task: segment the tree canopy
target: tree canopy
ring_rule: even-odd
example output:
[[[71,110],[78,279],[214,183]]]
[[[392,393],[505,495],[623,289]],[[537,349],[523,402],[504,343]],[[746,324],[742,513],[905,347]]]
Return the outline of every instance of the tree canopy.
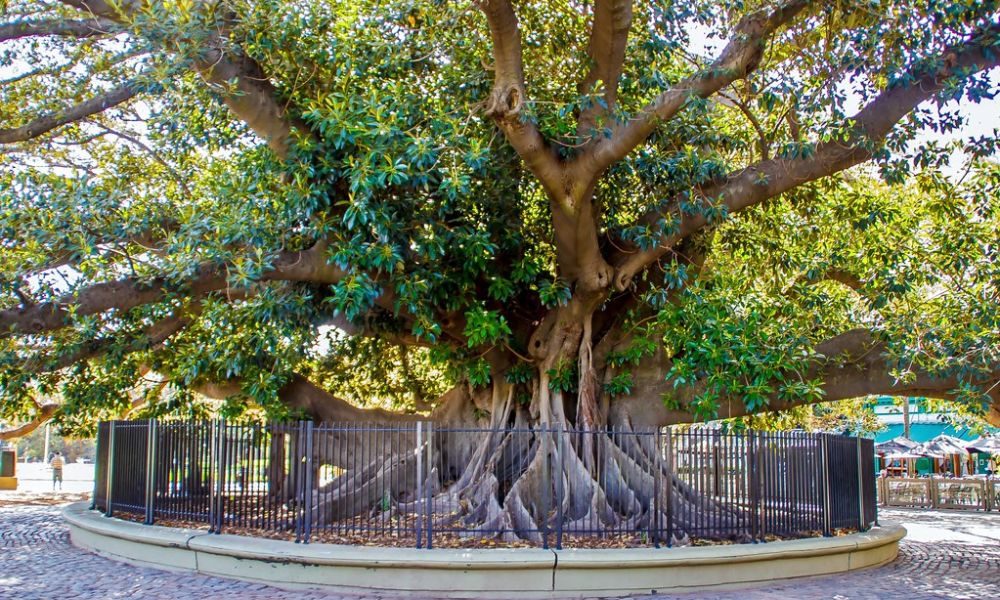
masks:
[[[449,421],[665,424],[744,415],[872,394],[910,394],[950,399],[1000,424],[1000,167],[995,160],[996,132],[970,130],[967,107],[994,100],[1000,56],[1000,8],[995,1],[631,1],[245,0],[152,2],[141,0],[7,0],[0,31],[0,421],[30,423],[57,416],[69,429],[140,407],[147,414],[199,414],[198,394],[226,399],[224,413],[306,414],[322,419],[414,418],[414,412]]]

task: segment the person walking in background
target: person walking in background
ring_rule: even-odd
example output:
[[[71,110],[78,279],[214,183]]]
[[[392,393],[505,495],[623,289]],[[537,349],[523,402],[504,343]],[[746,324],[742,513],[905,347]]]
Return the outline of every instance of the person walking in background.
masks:
[[[57,481],[61,491],[63,480],[63,469],[65,462],[60,452],[56,452],[50,461],[50,465],[52,469],[53,490],[57,489],[56,488]]]

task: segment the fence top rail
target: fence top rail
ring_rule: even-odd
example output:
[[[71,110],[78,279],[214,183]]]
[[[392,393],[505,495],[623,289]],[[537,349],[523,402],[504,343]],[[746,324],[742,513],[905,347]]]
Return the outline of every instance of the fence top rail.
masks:
[[[628,427],[608,426],[585,429],[567,425],[541,425],[534,427],[498,428],[459,426],[455,427],[439,425],[431,421],[372,422],[318,422],[302,421],[280,422],[246,422],[218,420],[141,419],[102,421],[99,426],[113,425],[117,428],[128,427],[145,428],[154,420],[159,427],[184,428],[208,428],[219,426],[229,429],[263,430],[294,432],[311,423],[314,432],[415,432],[418,427],[429,428],[437,434],[461,433],[492,434],[496,433],[533,435],[544,434],[651,436],[668,434],[673,437],[689,439],[696,442],[714,439],[748,439],[755,438],[767,441],[816,441],[824,439],[845,444],[858,442],[859,438],[835,433],[823,432],[809,432],[800,430],[780,431],[747,430],[727,431],[714,428],[696,427],[681,429],[669,427]],[[874,441],[863,437],[859,439],[864,446],[870,446]]]

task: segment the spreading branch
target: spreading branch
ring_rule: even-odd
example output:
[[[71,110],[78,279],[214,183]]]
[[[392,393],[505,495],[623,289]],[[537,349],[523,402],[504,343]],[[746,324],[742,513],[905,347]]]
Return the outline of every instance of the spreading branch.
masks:
[[[145,280],[132,277],[120,280],[95,284],[54,301],[0,311],[0,336],[15,334],[36,334],[59,329],[69,325],[72,316],[80,317],[98,314],[111,310],[126,311],[165,299],[170,292],[181,289],[191,298],[229,289],[225,266],[204,264],[193,277],[184,282],[182,286],[173,285],[164,278]],[[325,283],[337,283],[346,273],[338,267],[326,263],[326,242],[321,242],[307,250],[299,252],[283,252],[276,257],[271,268],[261,276],[261,280]]]
[[[599,117],[612,111],[617,101],[617,93],[624,63],[628,37],[632,21],[632,0],[596,0],[594,7],[593,23],[587,51],[592,67],[578,88],[581,96],[590,94],[599,81],[603,86],[603,105],[595,101],[581,113],[578,122],[578,135],[586,138],[595,127]]]
[[[204,297],[199,299],[143,329],[139,335],[127,344],[121,346],[120,334],[87,341],[72,351],[53,356],[36,356],[25,360],[22,369],[27,372],[35,374],[54,372],[83,361],[103,355],[113,349],[126,353],[159,347],[176,334],[183,330],[199,316],[204,308]],[[248,295],[242,291],[233,291],[226,295],[229,300],[241,299]]]
[[[493,43],[494,71],[494,86],[485,108],[485,114],[496,122],[508,141],[533,173],[553,196],[562,198],[565,194],[561,165],[553,149],[545,140],[535,124],[528,119],[523,118],[522,111],[527,101],[523,69],[521,36],[516,15],[510,0],[483,0],[481,7],[487,19]]]
[[[0,42],[4,42],[29,37],[59,36],[77,38],[86,38],[120,32],[120,28],[114,23],[105,19],[74,20],[60,19],[48,19],[44,20],[25,20],[8,23],[0,24]]]
[[[325,422],[374,422],[413,421],[425,418],[417,415],[399,413],[377,408],[366,409],[357,407],[317,386],[305,377],[296,373],[289,380],[277,393],[287,407],[294,410],[300,410],[311,416],[315,420]],[[243,390],[243,382],[236,378],[225,381],[210,381],[197,383],[192,387],[193,391],[212,399],[221,400],[241,394]]]
[[[764,408],[748,409],[741,397],[721,398],[717,418],[729,418],[769,412],[784,411],[801,406],[863,397],[872,395],[920,396],[952,400],[963,382],[955,375],[941,376],[917,369],[906,379],[896,378],[884,342],[874,338],[869,330],[858,328],[827,339],[814,347],[817,358],[801,375],[803,380],[820,380],[820,393],[793,399],[782,399],[774,392]],[[664,366],[650,368],[635,378],[636,389],[643,391],[633,396],[616,401],[612,406],[614,411],[632,423],[657,426],[696,422],[700,418],[690,407],[693,399],[705,390],[706,384],[700,381],[686,387],[674,388],[673,382],[664,378]],[[972,383],[994,389],[990,414],[1000,418],[1000,399],[995,384],[1000,378],[1000,366]],[[670,409],[659,399],[667,394],[677,401],[678,408]]]
[[[138,94],[142,87],[135,79],[101,95],[75,105],[63,111],[43,116],[23,126],[11,129],[0,129],[0,144],[10,144],[30,140],[43,135],[59,127],[76,122],[119,105],[133,98]]]
[[[303,123],[291,117],[279,100],[275,89],[257,62],[246,56],[222,50],[232,46],[216,35],[211,46],[205,48],[193,65],[200,75],[218,91],[231,111],[265,141],[274,153],[281,158],[286,158],[291,147],[293,131],[297,129],[307,130]],[[120,23],[127,23],[141,8],[141,0],[125,0],[121,2],[108,2],[104,0],[62,0],[65,4],[86,12],[97,18]]]
[[[810,0],[790,0],[773,9],[765,9],[746,16],[737,24],[734,36],[717,59],[709,68],[686,79],[674,87],[662,93],[626,123],[612,127],[612,135],[608,138],[600,137],[590,151],[581,155],[581,160],[586,161],[593,172],[601,173],[612,164],[623,158],[651,135],[658,125],[672,118],[692,98],[706,98],[733,82],[746,77],[758,67],[762,58],[765,45],[778,29],[791,21],[809,4]]]
[[[724,205],[728,213],[735,213],[756,205],[798,186],[834,174],[871,159],[893,127],[920,104],[937,96],[955,73],[964,76],[1000,66],[1000,55],[991,46],[1000,28],[995,26],[961,46],[945,52],[938,64],[943,65],[930,72],[914,72],[911,85],[897,85],[884,90],[851,118],[845,126],[849,131],[844,139],[817,143],[811,156],[791,159],[778,158],[759,162],[727,177],[725,181],[702,190],[703,201]],[[677,224],[673,233],[663,236],[656,247],[617,257],[615,283],[618,289],[625,289],[635,274],[646,268],[682,240],[705,227],[709,222],[703,213],[681,213],[678,201],[672,202],[668,214],[652,212],[642,218],[641,223],[652,227],[660,218]]]
[[[56,414],[61,405],[53,403],[43,404],[36,403],[36,408],[35,415],[31,420],[16,427],[8,429],[0,430],[0,441],[20,438],[29,434],[51,420]]]

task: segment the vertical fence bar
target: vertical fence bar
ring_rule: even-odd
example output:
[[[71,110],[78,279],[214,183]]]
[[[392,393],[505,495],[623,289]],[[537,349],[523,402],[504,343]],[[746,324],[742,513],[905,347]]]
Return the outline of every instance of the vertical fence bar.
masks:
[[[218,423],[218,442],[219,446],[217,456],[218,462],[210,472],[210,478],[215,477],[216,501],[216,524],[215,533],[219,534],[224,526],[226,510],[227,482],[227,472],[229,444],[227,443],[228,435],[228,426],[225,420],[220,419]]]
[[[295,543],[302,543],[304,529],[302,505],[304,477],[303,468],[303,460],[305,432],[305,421],[299,420],[294,438],[294,445],[290,445],[291,454],[289,467],[292,477],[294,488],[291,501],[294,508],[293,513],[293,519],[295,530]]]
[[[828,438],[826,434],[821,434],[820,440],[821,444],[821,478],[823,505],[823,535],[828,537],[832,535],[830,484],[829,480],[830,472],[830,460]]]
[[[659,528],[660,504],[659,500],[661,483],[660,473],[662,461],[658,459],[662,450],[661,441],[661,428],[656,426],[653,442],[654,446],[655,458],[652,462],[653,474],[653,486],[651,502],[652,504],[652,514],[650,520],[650,535],[654,548],[660,548],[659,537],[660,532]]]
[[[90,510],[96,510],[99,506],[105,511],[107,507],[99,503],[99,498],[102,493],[106,493],[107,486],[106,481],[101,478],[106,477],[108,461],[108,422],[102,422],[98,424],[97,433],[96,456],[94,470],[94,483],[92,499]]]
[[[858,531],[866,531],[865,498],[864,472],[862,466],[861,439],[859,435],[856,439],[856,452],[857,472],[858,494],[857,498],[858,502]]]
[[[549,549],[549,529],[548,521],[552,506],[552,491],[551,468],[550,466],[552,442],[551,435],[554,430],[550,428],[542,428],[543,442],[539,451],[547,453],[544,458],[542,467],[543,471],[542,475],[543,483],[543,496],[542,500],[543,512],[540,525],[543,542],[543,549]]]
[[[208,512],[209,532],[213,534],[216,516],[214,476],[213,475],[216,463],[216,455],[218,448],[218,440],[217,421],[212,419],[209,423],[209,468],[210,480],[208,490]],[[194,455],[194,462],[188,464],[188,478],[189,484],[187,494],[190,506],[190,511],[194,509],[192,492],[197,489],[194,481],[196,474],[193,470],[196,464],[200,469],[200,460],[198,456],[199,446],[198,441],[198,431],[193,429],[189,432],[188,441],[189,461]]]
[[[564,442],[565,434],[561,424],[557,426],[557,449],[559,460],[558,476],[556,481],[558,502],[557,507],[557,514],[556,549],[562,549],[563,529],[564,514],[563,509],[564,501],[566,492],[564,479],[563,475],[565,466],[565,460],[564,456],[565,452]]]
[[[417,548],[421,548],[423,543],[422,510],[419,509],[421,499],[423,498],[423,450],[422,446],[423,442],[423,422],[416,422],[416,445],[415,449],[417,486],[417,500],[416,504],[418,508],[415,523],[416,544]]]
[[[154,519],[155,486],[156,484],[156,470],[157,420],[155,419],[149,419],[147,426],[146,478],[145,499],[145,524],[152,524]]]
[[[308,544],[312,530],[312,499],[313,479],[314,475],[313,470],[313,452],[314,430],[314,424],[311,420],[306,422],[305,449],[304,464],[305,474],[304,481],[303,514],[304,524],[303,543]]]
[[[750,431],[747,436],[748,443],[749,483],[748,481],[750,508],[750,536],[752,541],[758,541],[760,537],[760,532],[759,481],[758,462],[757,453],[758,437],[757,432]]]
[[[668,475],[668,479],[666,487],[666,517],[667,521],[666,526],[666,543],[668,547],[672,546],[674,518],[673,495],[673,478],[676,473],[676,466],[673,446],[672,433],[672,429],[668,428],[666,431],[666,437],[665,458],[667,462]]]
[[[428,480],[425,486],[426,500],[426,537],[426,548],[430,549],[433,548],[433,487],[431,479],[434,470],[433,439],[434,428],[432,422],[427,422],[427,455],[426,460],[427,466]]]
[[[221,420],[216,419],[213,423],[214,435],[213,439],[215,447],[210,453],[210,462],[208,472],[208,482],[211,492],[210,500],[212,520],[212,533],[218,533],[220,529],[219,525],[223,518],[221,514],[221,489],[222,483],[221,470],[225,465],[225,459],[223,447],[223,440],[225,436],[225,427]]]
[[[113,494],[114,488],[113,483],[115,462],[114,458],[115,452],[115,439],[116,421],[111,421],[109,427],[109,437],[107,469],[106,504],[105,516],[110,518],[113,514]]]

